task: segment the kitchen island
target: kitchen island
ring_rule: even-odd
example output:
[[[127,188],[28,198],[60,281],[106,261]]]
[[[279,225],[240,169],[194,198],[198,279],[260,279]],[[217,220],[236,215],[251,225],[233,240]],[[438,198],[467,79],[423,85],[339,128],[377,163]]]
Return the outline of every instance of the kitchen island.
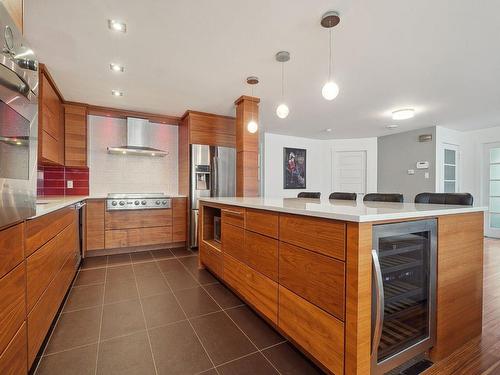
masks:
[[[328,373],[339,374],[359,374],[382,373],[422,352],[435,361],[444,358],[474,337],[481,334],[482,318],[483,228],[484,208],[479,207],[329,200],[249,198],[203,198],[200,203],[199,258],[200,267],[206,267],[248,303],[251,307]]]

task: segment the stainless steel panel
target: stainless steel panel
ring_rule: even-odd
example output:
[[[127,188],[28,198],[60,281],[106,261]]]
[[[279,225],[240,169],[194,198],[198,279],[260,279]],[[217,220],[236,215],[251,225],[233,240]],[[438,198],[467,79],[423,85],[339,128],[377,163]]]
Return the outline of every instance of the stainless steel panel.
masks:
[[[199,211],[197,210],[191,210],[190,217],[190,229],[191,227],[190,236],[190,247],[194,247],[198,246],[198,221]]]
[[[215,161],[216,171],[214,178],[216,188],[213,196],[218,197],[228,197],[235,196],[236,188],[236,150],[233,148],[221,147],[217,147],[216,154],[214,157]]]
[[[190,184],[190,203],[191,209],[198,209],[198,199],[202,197],[211,197],[211,182],[212,178],[210,150],[210,146],[204,145],[191,145],[191,162],[190,173],[191,177]],[[202,178],[205,183],[203,186],[202,182]]]

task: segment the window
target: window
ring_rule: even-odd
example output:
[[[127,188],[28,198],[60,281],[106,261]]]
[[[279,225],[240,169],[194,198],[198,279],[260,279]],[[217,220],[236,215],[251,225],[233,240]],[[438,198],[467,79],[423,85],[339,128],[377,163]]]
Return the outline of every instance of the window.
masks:
[[[443,191],[446,193],[454,193],[459,191],[458,174],[458,161],[459,157],[458,146],[452,145],[445,145],[444,149],[443,184]]]
[[[491,148],[489,151],[489,194],[490,224],[490,228],[500,229],[500,147],[495,148]]]

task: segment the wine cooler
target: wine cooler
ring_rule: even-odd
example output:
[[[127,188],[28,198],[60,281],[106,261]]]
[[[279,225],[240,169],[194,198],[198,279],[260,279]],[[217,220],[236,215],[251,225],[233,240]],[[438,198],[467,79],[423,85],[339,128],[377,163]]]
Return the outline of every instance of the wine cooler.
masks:
[[[372,252],[373,264],[372,307],[372,347],[371,352],[372,374],[383,374],[417,356],[427,351],[434,343],[435,334],[436,278],[436,261],[437,253],[436,220],[421,220],[401,223],[377,225],[373,226],[373,248]]]

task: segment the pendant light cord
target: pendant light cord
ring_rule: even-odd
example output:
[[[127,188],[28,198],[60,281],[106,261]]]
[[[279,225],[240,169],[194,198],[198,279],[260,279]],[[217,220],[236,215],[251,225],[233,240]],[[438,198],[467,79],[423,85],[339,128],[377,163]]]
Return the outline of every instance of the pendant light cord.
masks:
[[[331,81],[332,71],[332,28],[330,28],[329,31],[329,70],[328,81]]]
[[[282,73],[281,76],[282,80],[281,85],[281,95],[283,100],[284,98],[284,62],[281,63],[282,67],[281,72]]]

